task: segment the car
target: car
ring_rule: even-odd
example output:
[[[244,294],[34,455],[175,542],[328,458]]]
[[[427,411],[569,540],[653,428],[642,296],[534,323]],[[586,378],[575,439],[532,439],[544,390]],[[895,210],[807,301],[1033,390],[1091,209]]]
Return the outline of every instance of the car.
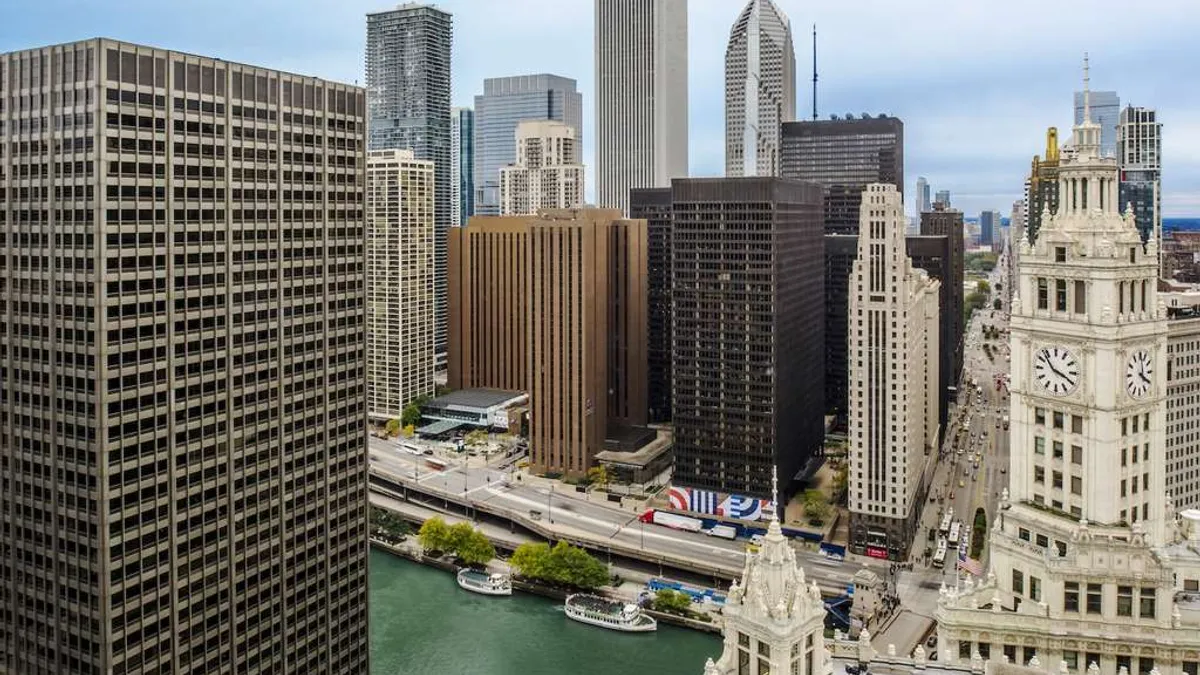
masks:
[[[959,487],[961,488],[965,487],[965,481],[960,479],[959,483]]]
[[[1007,472],[1007,468],[1005,467],[1001,467],[1000,472],[1002,474],[1006,474]]]
[[[427,448],[421,453],[426,456],[430,456],[434,454],[433,450]]]

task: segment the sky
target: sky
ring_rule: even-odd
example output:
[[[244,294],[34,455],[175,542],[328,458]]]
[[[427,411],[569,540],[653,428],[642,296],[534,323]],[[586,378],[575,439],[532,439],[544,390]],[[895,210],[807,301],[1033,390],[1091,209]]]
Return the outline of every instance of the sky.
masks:
[[[933,191],[948,189],[954,206],[973,216],[992,207],[1007,215],[1022,189],[1032,156],[1043,152],[1046,126],[1057,126],[1065,140],[1072,122],[1072,91],[1081,88],[1083,53],[1090,52],[1092,90],[1117,90],[1122,102],[1156,108],[1163,125],[1163,216],[1200,216],[1200,78],[1194,69],[1200,58],[1200,1],[1156,0],[1136,5],[1110,0],[860,0],[851,2],[775,1],[791,20],[797,55],[797,115],[811,116],[811,29],[818,25],[819,116],[868,113],[898,115],[905,124],[905,190],[909,209],[916,177],[925,175]],[[365,13],[395,6],[378,0],[1,0],[0,5],[0,52],[103,36],[348,82],[363,81]],[[593,0],[443,0],[433,3],[454,14],[452,103],[470,107],[485,78],[547,72],[576,79],[584,99],[584,164],[594,167]],[[745,0],[689,0],[689,152],[691,176],[721,175],[724,164],[723,60],[730,28]]]

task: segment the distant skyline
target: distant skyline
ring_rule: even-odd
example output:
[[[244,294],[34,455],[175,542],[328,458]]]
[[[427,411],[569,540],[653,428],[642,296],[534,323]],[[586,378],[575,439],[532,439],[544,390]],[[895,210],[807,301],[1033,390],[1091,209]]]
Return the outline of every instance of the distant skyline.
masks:
[[[1033,154],[1041,152],[1046,126],[1059,126],[1061,139],[1068,139],[1073,116],[1073,92],[1081,88],[1083,51],[1091,53],[1091,88],[1117,91],[1125,103],[1156,108],[1164,125],[1163,216],[1200,216],[1200,88],[1193,86],[1192,64],[1200,60],[1200,5],[1188,0],[1162,0],[1131,11],[1116,0],[984,3],[920,0],[862,0],[851,5],[805,3],[801,0],[775,0],[791,20],[797,43],[797,114],[807,117],[811,109],[811,28],[817,23],[820,73],[819,114],[896,114],[906,125],[906,211],[911,213],[917,175],[925,176],[933,190],[950,189],[955,207],[973,215],[986,208],[1007,209],[1018,197]],[[0,52],[103,36],[287,70],[362,85],[366,14],[396,5],[368,0],[277,0],[184,2],[180,0],[8,0],[0,38]],[[594,66],[592,56],[592,0],[447,0],[432,3],[454,15],[452,106],[471,106],[485,78],[548,72],[576,79],[583,94],[584,128],[595,129]],[[724,165],[724,53],[730,29],[744,3],[740,0],[691,0],[689,7],[689,155],[691,176],[721,175]],[[591,170],[594,166],[595,135],[585,135],[584,162]],[[995,39],[978,40],[981,31]]]

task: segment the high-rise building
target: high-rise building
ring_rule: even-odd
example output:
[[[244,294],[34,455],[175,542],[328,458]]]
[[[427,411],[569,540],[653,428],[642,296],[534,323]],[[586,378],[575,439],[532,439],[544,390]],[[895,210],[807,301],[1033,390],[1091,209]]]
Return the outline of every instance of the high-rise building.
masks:
[[[939,374],[939,283],[913,266],[906,252],[905,231],[907,223],[900,194],[892,184],[871,184],[864,191],[857,257],[851,275],[849,349],[850,353],[849,474],[850,549],[856,553],[905,561],[916,532],[938,454]]]
[[[823,443],[823,368],[813,366],[823,362],[823,252],[820,187],[796,181],[766,178],[676,179],[672,185],[673,222],[672,277],[673,309],[673,411],[675,435],[674,484],[683,486],[771,499],[771,474],[777,468],[786,488],[806,468]]]
[[[1057,213],[1059,204],[1059,192],[1058,170],[1060,162],[1060,152],[1056,127],[1047,128],[1045,153],[1043,157],[1033,156],[1027,194],[1028,205],[1027,218],[1027,234],[1030,241],[1035,241],[1045,216]]]
[[[917,178],[916,187],[916,216],[919,223],[921,214],[931,210],[932,206],[930,195],[930,187],[925,177],[922,176]]]
[[[394,9],[367,14],[366,65],[370,149],[411,149],[417,159],[435,162],[435,350],[442,356],[446,348],[446,231],[452,225],[451,214],[451,65],[452,15],[433,6],[409,2]]]
[[[1129,106],[1120,112],[1116,143],[1118,164],[1120,173],[1119,202],[1122,211],[1131,205],[1143,242],[1153,238],[1161,251],[1162,247],[1161,183],[1162,123],[1157,121],[1156,110],[1148,108]]]
[[[1035,243],[1021,242],[1017,291],[1012,298],[1010,411],[1012,440],[1008,479],[988,541],[988,578],[944,594],[938,607],[938,650],[952,660],[1000,648],[1015,661],[1026,663],[1033,656],[1047,668],[1110,675],[1156,670],[1164,675],[1182,675],[1196,670],[1200,652],[1200,616],[1194,595],[1200,586],[1200,512],[1179,513],[1167,486],[1168,321],[1159,304],[1157,250],[1153,241],[1144,247],[1132,213],[1118,212],[1118,160],[1100,153],[1101,127],[1090,119],[1085,98],[1085,118],[1074,130],[1074,155],[1064,156],[1058,170],[1059,210],[1044,222]]]
[[[1171,495],[1178,509],[1200,509],[1200,444],[1195,443],[1195,430],[1200,424],[1200,407],[1195,405],[1195,392],[1200,389],[1200,358],[1200,318],[1173,318],[1168,323],[1166,381],[1167,392],[1166,405],[1166,441],[1165,450],[1166,464],[1164,489]]]
[[[484,79],[484,94],[475,96],[474,182],[475,186],[475,213],[481,215],[497,215],[501,213],[500,190],[500,170],[515,163],[517,159],[515,136],[519,122],[530,120],[552,120],[565,123],[574,130],[576,147],[583,147],[583,113],[582,94],[576,91],[576,80],[551,74],[537,74]]]
[[[779,176],[781,148],[780,125],[795,119],[796,93],[796,69],[790,22],[780,8],[771,0],[749,0],[732,26],[725,56],[725,141],[726,153],[725,172],[727,176]]]
[[[1000,226],[1002,217],[999,211],[993,210],[984,210],[980,212],[979,224],[980,230],[979,245],[988,247],[992,246],[998,230]]]
[[[949,360],[943,360],[941,366],[943,370],[949,367],[949,372],[943,372],[943,392],[952,398],[957,395],[957,388],[963,372],[965,320],[963,312],[965,300],[964,289],[965,263],[964,221],[962,212],[935,203],[932,211],[922,214],[920,234],[924,236],[946,236],[950,249],[950,277],[940,279],[944,290],[948,288],[948,306],[943,306],[940,319],[945,323],[941,341],[950,341]]]
[[[1014,245],[1022,232],[1026,232],[1027,223],[1026,206],[1024,199],[1020,199],[1013,202],[1010,218],[1010,229],[1012,240],[1009,242]]]
[[[585,172],[575,130],[568,125],[560,122],[543,120],[521,121],[515,132],[516,164],[500,169],[500,202],[502,215],[530,215],[547,208],[575,208],[583,205]]]
[[[818,586],[806,578],[804,571],[797,563],[795,551],[782,530],[777,513],[771,518],[759,551],[746,553],[745,573],[740,583],[733,582],[724,607],[723,650],[717,662],[707,659],[702,675],[741,675],[747,673],[803,673],[817,675],[826,672],[828,653],[825,646],[825,604]]]
[[[634,188],[669,187],[672,178],[688,176],[688,126],[680,121],[688,119],[687,35],[687,0],[595,0],[596,161],[597,204],[628,213],[630,190]]]
[[[673,237],[672,193],[670,188],[631,189],[630,204],[630,218],[647,220],[647,359],[648,419],[655,424],[672,420],[672,315],[671,268]]]
[[[782,177],[821,184],[824,189],[824,229],[825,233],[854,234],[858,232],[861,192],[870,183],[890,183],[901,187],[904,181],[904,134],[902,121],[894,117],[873,117],[852,118],[848,116],[844,119],[788,122],[782,125]]]
[[[581,477],[592,464],[595,454],[603,450],[609,428],[644,425],[646,418],[646,234],[644,221],[623,219],[616,209],[545,209],[535,215],[472,218],[467,227],[453,230],[450,237],[450,303],[451,313],[449,383],[452,388],[486,387],[530,392],[530,459],[533,469]]]
[[[366,198],[366,251],[367,293],[366,316],[367,346],[367,412],[375,420],[399,419],[405,406],[417,397],[435,393],[434,310],[433,304],[434,167],[432,162],[415,159],[412,150],[377,150],[368,152]]]
[[[0,671],[8,673],[364,673],[368,671],[364,232],[367,106],[363,89],[276,70],[104,39],[94,39],[0,55],[0,173],[7,177],[7,197],[0,202],[0,384],[0,525]]]
[[[948,208],[951,206],[950,190],[940,190],[936,192],[936,196],[934,202],[935,204],[939,203]]]
[[[1101,141],[1100,146],[1102,156],[1111,157],[1117,156],[1117,128],[1121,111],[1121,104],[1119,94],[1114,91],[1089,91],[1090,116],[1093,121],[1101,127]],[[1083,92],[1078,90],[1074,94],[1074,124],[1082,123],[1084,111]]]
[[[475,190],[474,185],[474,109],[465,107],[452,108],[451,121],[451,170],[450,174],[451,196],[451,226],[464,226],[470,216],[474,215]]]
[[[897,118],[848,118],[842,119],[788,122],[782,125],[783,146],[782,177],[817,183],[823,188],[823,230],[827,235],[840,234],[856,235],[859,227],[859,206],[863,189],[870,183],[903,183],[903,122]],[[848,256],[827,257],[825,280],[825,408],[844,418],[847,387],[847,304],[849,276],[856,248],[850,247]]]

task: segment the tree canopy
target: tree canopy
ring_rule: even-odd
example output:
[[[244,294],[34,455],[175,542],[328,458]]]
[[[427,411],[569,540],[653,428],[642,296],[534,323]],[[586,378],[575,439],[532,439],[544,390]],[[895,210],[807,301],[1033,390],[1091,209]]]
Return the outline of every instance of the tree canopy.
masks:
[[[430,551],[437,551],[446,552],[451,550],[450,528],[441,517],[432,517],[424,522],[418,532],[418,539],[423,549]]]
[[[495,550],[488,538],[469,523],[463,522],[449,525],[439,517],[433,517],[425,521],[418,533],[418,538],[422,547],[426,550],[453,554],[469,565],[479,565],[487,562],[495,557]]]
[[[610,580],[606,566],[581,548],[575,547],[561,541],[552,548],[546,543],[524,543],[515,550],[510,563],[523,577],[588,589],[593,589],[607,584]]]
[[[687,594],[670,589],[661,589],[655,592],[654,605],[654,609],[660,611],[686,615],[690,613],[691,604],[691,599]]]

